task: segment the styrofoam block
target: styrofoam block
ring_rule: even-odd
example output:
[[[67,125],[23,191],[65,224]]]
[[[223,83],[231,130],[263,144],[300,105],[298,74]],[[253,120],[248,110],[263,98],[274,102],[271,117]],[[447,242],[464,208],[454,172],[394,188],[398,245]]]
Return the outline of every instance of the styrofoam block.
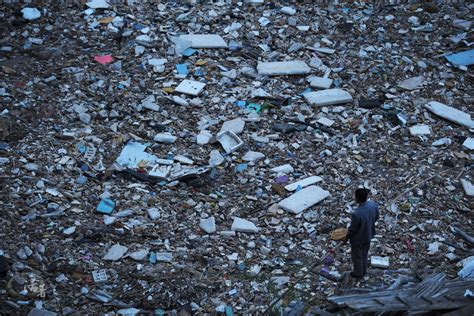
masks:
[[[312,77],[310,82],[310,86],[312,87],[325,89],[329,89],[331,86],[333,82],[333,80],[328,78],[320,77]]]
[[[432,101],[425,105],[426,110],[427,109],[436,115],[450,121],[469,128],[474,128],[474,122],[469,114],[452,107],[446,105],[442,103],[434,101]]]
[[[340,89],[329,89],[313,92],[308,92],[303,95],[306,101],[311,105],[323,106],[330,105],[341,104],[343,103],[352,102],[352,97],[347,91]]]
[[[284,75],[295,75],[306,74],[311,71],[310,67],[303,61],[293,60],[295,61],[275,62],[259,62],[257,66],[257,70],[259,75],[273,76]]]
[[[232,225],[231,228],[232,231],[243,232],[255,233],[259,231],[258,227],[253,223],[247,220],[241,218],[235,217]]]
[[[189,80],[185,79],[187,80],[183,80],[176,88],[175,91],[179,93],[182,93],[197,96],[202,90],[205,86],[207,84],[197,81]]]
[[[288,191],[295,191],[298,187],[299,185],[302,189],[303,188],[309,185],[319,182],[323,180],[321,177],[317,176],[313,176],[306,178],[290,184],[286,185],[285,188]]]
[[[431,128],[427,125],[417,125],[410,127],[410,134],[414,136],[427,135],[431,134]]]
[[[296,214],[300,213],[318,203],[330,195],[330,193],[324,190],[318,186],[310,186],[295,193],[289,197],[279,202],[278,205],[281,208],[289,212]]]
[[[469,137],[463,142],[463,146],[470,150],[474,150],[474,138]]]
[[[179,39],[185,40],[191,42],[191,48],[227,48],[228,46],[226,42],[224,41],[222,37],[216,34],[188,34],[179,36]]]
[[[389,261],[389,257],[371,256],[371,266],[374,267],[385,268],[389,268],[390,264]]]

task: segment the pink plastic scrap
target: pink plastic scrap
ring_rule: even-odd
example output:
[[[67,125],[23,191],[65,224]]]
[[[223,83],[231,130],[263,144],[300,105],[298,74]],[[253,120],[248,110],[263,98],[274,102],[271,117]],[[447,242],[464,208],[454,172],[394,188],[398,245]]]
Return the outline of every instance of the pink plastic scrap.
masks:
[[[113,61],[113,57],[110,55],[101,55],[103,56],[98,55],[94,57],[95,61],[97,61],[99,63],[104,65],[109,63]]]

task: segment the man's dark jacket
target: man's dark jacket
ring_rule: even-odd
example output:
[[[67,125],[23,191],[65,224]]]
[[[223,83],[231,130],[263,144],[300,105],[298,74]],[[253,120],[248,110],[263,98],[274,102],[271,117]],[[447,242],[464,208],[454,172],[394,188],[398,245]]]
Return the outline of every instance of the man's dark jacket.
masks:
[[[349,238],[351,245],[359,245],[369,243],[375,234],[375,223],[379,217],[378,205],[374,202],[369,200],[362,204],[356,209],[352,215],[351,224],[348,230],[347,238]]]

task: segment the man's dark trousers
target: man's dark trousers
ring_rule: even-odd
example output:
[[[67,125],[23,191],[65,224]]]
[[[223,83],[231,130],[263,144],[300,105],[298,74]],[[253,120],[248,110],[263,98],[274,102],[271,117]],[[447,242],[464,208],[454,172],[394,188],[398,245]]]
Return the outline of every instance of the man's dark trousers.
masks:
[[[364,244],[352,245],[351,246],[351,252],[353,267],[353,272],[354,276],[360,277],[364,276],[367,272],[368,260],[368,252],[370,247],[370,243],[362,243]]]

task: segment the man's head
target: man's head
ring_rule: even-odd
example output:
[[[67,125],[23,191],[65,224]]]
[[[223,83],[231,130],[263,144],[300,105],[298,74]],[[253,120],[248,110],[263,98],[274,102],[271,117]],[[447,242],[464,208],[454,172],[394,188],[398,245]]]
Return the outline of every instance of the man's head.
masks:
[[[370,191],[364,188],[359,188],[355,190],[355,199],[357,203],[362,204],[360,203],[365,203],[367,200],[369,192]]]

